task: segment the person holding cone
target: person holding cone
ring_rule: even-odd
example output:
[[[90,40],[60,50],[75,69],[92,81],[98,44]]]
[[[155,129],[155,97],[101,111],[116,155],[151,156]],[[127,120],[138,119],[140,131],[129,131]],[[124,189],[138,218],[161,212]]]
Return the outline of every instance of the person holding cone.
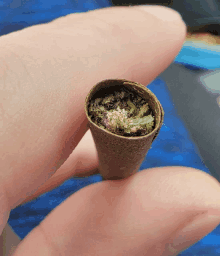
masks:
[[[84,107],[86,98],[93,86],[104,80],[124,79],[128,85],[133,82],[143,85],[147,85],[170,65],[182,47],[186,33],[186,27],[179,14],[169,8],[153,6],[139,7],[113,7],[82,13],[68,15],[46,24],[28,28],[2,37],[0,42],[1,70],[1,110],[0,151],[1,155],[0,186],[0,233],[4,229],[11,210],[20,204],[26,202],[55,187],[72,176],[87,176],[99,172],[98,154],[89,128],[89,124]],[[83,188],[71,196],[56,208],[35,228],[20,243],[14,252],[13,256],[40,255],[72,255],[141,256],[145,255],[164,256],[176,255],[212,231],[220,223],[220,185],[214,178],[196,169],[180,167],[165,167],[145,170],[117,180],[106,180]],[[152,109],[158,131],[162,120],[162,107],[160,116],[154,111],[159,110],[159,104],[153,96],[151,105]],[[156,135],[157,131],[153,129],[148,136]]]

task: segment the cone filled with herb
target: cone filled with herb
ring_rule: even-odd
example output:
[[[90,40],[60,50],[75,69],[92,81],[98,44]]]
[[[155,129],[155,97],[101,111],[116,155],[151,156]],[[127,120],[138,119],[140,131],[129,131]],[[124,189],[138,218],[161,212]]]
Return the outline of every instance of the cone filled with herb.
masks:
[[[164,113],[162,106],[156,96],[148,89],[144,86],[138,83],[122,79],[103,80],[93,87],[86,98],[85,107],[86,115],[88,119],[91,132],[97,149],[99,160],[99,171],[105,180],[114,180],[126,178],[137,172],[140,166],[158,133],[163,123]]]

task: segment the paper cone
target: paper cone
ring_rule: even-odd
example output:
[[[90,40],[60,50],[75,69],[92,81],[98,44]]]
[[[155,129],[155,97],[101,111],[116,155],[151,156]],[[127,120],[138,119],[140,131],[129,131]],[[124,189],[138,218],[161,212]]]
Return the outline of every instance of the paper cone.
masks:
[[[157,136],[163,123],[164,113],[162,106],[154,94],[144,86],[135,82],[119,79],[112,80],[104,80],[94,86],[89,93],[86,99],[85,106],[86,115],[88,119],[91,132],[97,149],[99,160],[99,170],[105,181],[106,180],[114,180],[126,178],[137,172],[147,153],[150,148],[152,143]],[[88,114],[88,108],[90,100],[97,97],[103,97],[115,88],[119,88],[122,86],[127,88],[131,91],[134,91],[139,94],[142,98],[146,99],[154,115],[155,121],[155,126],[153,131],[145,136],[133,137],[126,137],[114,134],[105,129],[101,128],[92,121]]]

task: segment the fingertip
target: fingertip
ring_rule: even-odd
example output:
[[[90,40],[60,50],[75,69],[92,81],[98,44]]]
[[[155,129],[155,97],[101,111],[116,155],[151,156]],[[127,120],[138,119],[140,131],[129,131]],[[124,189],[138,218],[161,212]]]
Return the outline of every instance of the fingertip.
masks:
[[[153,193],[156,191],[160,196],[161,202],[165,202],[167,198],[173,198],[173,202],[175,202],[175,205],[183,209],[183,210],[187,208],[194,211],[201,212],[209,212],[214,215],[219,214],[220,212],[220,184],[213,176],[198,169],[193,168],[189,167],[173,166],[168,166],[166,167],[152,168],[147,170],[143,170],[139,178],[141,185],[147,186],[149,191]]]
[[[136,6],[133,8],[137,8],[147,13],[151,14],[160,19],[164,21],[165,22],[179,23],[183,23],[185,24],[180,13],[173,9],[168,7],[155,5],[139,5],[141,6]]]
[[[174,29],[175,28],[177,33],[183,36],[183,38],[185,38],[187,30],[187,27],[180,13],[173,9],[169,7],[164,6],[148,5],[143,5],[139,6],[135,6],[135,8],[136,8],[154,16],[160,20],[165,24],[167,24],[167,30],[171,29],[170,28]]]

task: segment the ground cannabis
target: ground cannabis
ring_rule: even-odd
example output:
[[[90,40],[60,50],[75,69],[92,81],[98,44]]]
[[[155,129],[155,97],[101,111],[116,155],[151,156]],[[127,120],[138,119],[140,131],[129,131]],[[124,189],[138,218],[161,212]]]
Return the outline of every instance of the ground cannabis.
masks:
[[[151,132],[154,128],[154,117],[152,111],[149,106],[146,100],[141,97],[135,93],[124,88],[121,89],[101,98],[97,98],[90,101],[88,108],[88,113],[92,121],[102,128],[106,129],[111,132],[119,135],[128,137],[131,136],[142,136],[147,134]]]

